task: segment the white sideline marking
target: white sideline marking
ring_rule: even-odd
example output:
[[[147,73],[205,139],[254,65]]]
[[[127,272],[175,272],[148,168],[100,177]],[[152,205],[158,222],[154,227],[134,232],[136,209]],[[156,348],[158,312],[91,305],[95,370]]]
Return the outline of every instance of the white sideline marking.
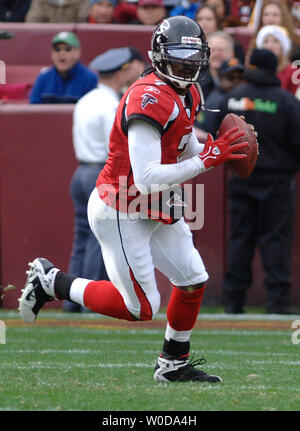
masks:
[[[0,365],[0,369],[12,368],[20,370],[41,369],[53,369],[90,368],[153,368],[155,364],[143,363],[140,362],[136,363],[103,363],[87,364],[79,362],[69,364],[57,362],[49,364],[38,361],[36,362],[32,362],[28,365],[24,365],[18,364],[14,362],[2,362]],[[300,361],[275,361],[267,360],[263,361],[249,360],[245,360],[244,364],[249,366],[258,365],[300,365]],[[241,369],[240,365],[236,365],[230,364],[231,365],[217,364],[209,364],[209,369],[218,370],[218,369],[225,370],[239,370]]]
[[[197,320],[205,320],[228,321],[243,321],[247,320],[254,321],[292,321],[299,318],[300,314],[290,315],[268,314],[252,314],[248,313],[240,314],[233,314],[217,313],[213,314],[209,313],[201,313],[201,310]],[[38,319],[75,320],[115,320],[115,319],[95,313],[73,313],[59,312],[43,311],[39,313]],[[11,318],[21,318],[18,312],[14,310],[10,311],[0,311],[0,319]],[[160,319],[166,320],[166,313],[157,313],[153,320]]]
[[[44,349],[38,350],[30,349],[2,350],[1,348],[2,353],[30,354],[32,353],[39,354],[71,354],[94,355],[98,355],[103,353],[102,349],[97,350],[93,349]],[[219,349],[217,350],[213,350],[205,349],[205,354],[211,354],[225,356],[241,355],[250,356],[270,356],[270,352],[243,351],[231,351]],[[294,352],[272,352],[272,356],[282,357],[289,356],[294,356],[297,354]],[[113,352],[117,353],[136,354],[136,350],[116,350]],[[158,354],[158,350],[143,350],[143,353],[150,354]]]
[[[48,364],[50,363],[32,362],[27,365],[22,365],[18,364],[14,363],[1,363],[0,368],[9,368],[25,370],[28,369],[56,369],[61,368],[59,369],[82,368],[120,368],[125,367],[132,368],[130,367],[139,368],[153,368],[155,364],[143,363],[121,363],[109,364],[99,363],[95,364],[73,363],[69,364],[61,363],[56,363]]]
[[[192,334],[215,335],[219,335],[223,337],[225,335],[237,335],[254,336],[260,335],[272,337],[286,335],[290,332],[287,330],[239,330],[235,329],[209,330],[194,329]],[[102,335],[106,334],[111,335],[112,331],[111,329],[105,329],[101,328],[97,329],[93,328],[80,328],[82,327],[73,328],[68,327],[62,329],[71,333],[85,333]],[[141,328],[137,329],[129,329],[125,328],[120,330],[114,329],[113,334],[124,334],[126,333],[131,334],[164,334],[164,328],[160,329],[145,329]],[[55,331],[60,331],[62,327],[29,327],[24,327],[22,328],[10,328],[16,333],[23,333],[27,332],[31,334],[34,329],[40,332],[54,334]],[[109,343],[114,341],[101,339],[96,342],[105,342]],[[127,343],[137,343],[139,340],[128,340]],[[88,342],[94,342],[91,340],[84,340]],[[155,343],[155,341],[148,341],[150,342]],[[77,340],[73,340],[74,343]],[[144,340],[139,342],[145,342]]]
[[[277,364],[284,365],[295,365],[299,366],[300,364],[300,360],[296,361],[287,361],[283,360],[277,361],[276,362],[271,360],[252,360],[251,363],[258,365],[279,365]]]
[[[217,350],[209,350],[205,349],[205,354],[211,354],[230,355],[243,355],[250,356],[248,355],[259,356],[270,356],[270,352],[266,352],[246,351],[231,351],[219,349]],[[293,353],[287,352],[272,352],[271,355],[274,356],[294,356],[298,353],[294,352]]]

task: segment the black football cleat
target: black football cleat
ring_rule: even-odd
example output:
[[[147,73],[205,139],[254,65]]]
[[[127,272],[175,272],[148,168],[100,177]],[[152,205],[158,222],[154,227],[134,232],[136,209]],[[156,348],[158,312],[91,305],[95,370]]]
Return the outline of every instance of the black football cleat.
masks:
[[[187,357],[183,357],[176,359],[168,359],[162,355],[158,359],[155,366],[154,375],[154,380],[161,382],[186,382],[190,381],[195,382],[222,383],[222,379],[218,376],[210,375],[199,369],[195,368],[198,365],[203,365],[207,361],[203,358],[195,360],[191,360]]]
[[[52,301],[55,299],[54,284],[55,277],[59,270],[50,262],[46,259],[42,258],[38,258],[29,263],[30,270],[26,271],[27,277],[24,289],[22,289],[22,294],[19,300],[19,309],[21,316],[25,322],[30,323],[34,322],[40,309],[43,307],[46,302]]]

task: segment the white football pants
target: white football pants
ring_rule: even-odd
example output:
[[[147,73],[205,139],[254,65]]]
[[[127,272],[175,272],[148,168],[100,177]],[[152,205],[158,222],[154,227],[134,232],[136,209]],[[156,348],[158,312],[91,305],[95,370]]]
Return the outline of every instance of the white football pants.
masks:
[[[140,316],[143,302],[140,298],[147,299],[151,307],[153,317],[160,308],[160,296],[155,277],[155,268],[165,275],[174,286],[187,286],[205,282],[208,278],[203,262],[193,243],[191,231],[183,218],[173,225],[166,225],[150,219],[142,219],[139,214],[127,214],[119,212],[105,204],[100,198],[95,187],[90,197],[88,205],[88,217],[91,228],[102,248],[103,257],[108,275],[111,281],[121,294],[128,309],[136,317]]]

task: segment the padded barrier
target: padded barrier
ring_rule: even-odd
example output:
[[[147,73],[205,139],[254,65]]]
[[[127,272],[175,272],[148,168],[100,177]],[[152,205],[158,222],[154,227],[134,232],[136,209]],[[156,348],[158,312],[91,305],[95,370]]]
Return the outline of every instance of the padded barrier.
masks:
[[[46,256],[63,270],[67,271],[71,250],[73,231],[73,210],[69,190],[70,181],[77,164],[74,157],[71,132],[73,105],[12,105],[0,105],[0,173],[1,177],[0,188],[0,285],[15,284],[17,290],[10,290],[3,300],[3,306],[7,308],[16,308],[20,291],[24,284],[27,262],[38,256]],[[221,305],[221,288],[225,263],[225,250],[227,230],[225,181],[224,168],[219,167],[202,175],[190,182],[193,186],[193,193],[201,194],[199,184],[204,183],[204,228],[193,232],[195,245],[199,249],[210,276],[203,304]],[[295,241],[292,257],[292,280],[293,284],[292,297],[294,305],[300,305],[300,293],[297,287],[300,276],[300,244],[297,240],[300,236],[300,173],[296,177],[297,187]],[[262,283],[264,277],[259,261],[256,257],[254,264],[254,283],[248,298],[248,305],[263,305],[265,294]],[[166,305],[171,291],[170,282],[157,272],[159,286],[162,296],[162,305]],[[46,306],[59,308],[62,303],[56,302]]]
[[[95,57],[108,49],[123,46],[131,45],[139,49],[147,60],[147,52],[150,48],[150,38],[154,27],[150,26],[123,25],[81,24],[62,24],[18,23],[1,23],[1,29],[14,33],[15,37],[12,39],[0,41],[0,59],[8,65],[48,65],[50,58],[50,47],[52,38],[60,31],[66,30],[75,32],[81,41],[82,49],[82,63],[87,64]]]
[[[13,32],[15,38],[4,40],[0,40],[0,59],[8,65],[47,65],[51,63],[50,54],[50,49],[51,41],[55,34],[63,30],[70,31],[74,31],[75,27],[74,24],[62,24],[28,23],[1,23],[1,30]]]
[[[27,83],[33,85],[37,77],[43,68],[47,68],[49,66],[35,65],[29,65],[25,66],[21,65],[7,65],[6,70],[6,84]]]
[[[130,45],[140,50],[143,55],[145,60],[148,61],[148,57],[147,53],[150,48],[151,35],[155,27],[151,26],[120,24],[96,24],[80,23],[68,24],[34,23],[1,23],[1,30],[10,31],[16,35],[13,39],[0,41],[1,52],[0,57],[6,64],[19,65],[48,65],[50,56],[50,44],[54,35],[60,31],[66,30],[75,32],[78,36],[82,45],[82,60],[84,64],[88,64],[94,57],[108,49]],[[245,27],[235,27],[226,29],[229,33],[233,34],[241,43],[245,50],[253,34],[252,30]]]
[[[93,58],[109,49],[126,46],[132,46],[138,49],[141,53],[145,61],[149,61],[147,52],[151,49],[151,37],[154,27],[152,26],[126,25],[118,25],[82,24],[77,24],[75,31],[81,42],[82,50],[82,55],[81,59],[83,63],[87,65]]]
[[[71,250],[73,230],[73,212],[72,203],[69,193],[69,184],[77,162],[74,157],[71,132],[73,105],[1,105],[0,110],[0,122],[3,126],[0,130],[0,171],[1,175],[0,190],[0,285],[15,284],[18,289],[10,291],[4,298],[3,306],[9,308],[17,308],[17,299],[23,286],[28,261],[38,256],[46,256],[63,270],[67,271]],[[225,249],[227,226],[226,213],[225,177],[223,167],[219,167],[198,177],[197,181],[204,184],[204,227],[198,231],[193,231],[195,245],[200,251],[210,276],[209,287],[206,291],[204,304],[221,305],[221,288],[225,263]],[[295,243],[292,256],[293,304],[300,304],[300,291],[296,289],[300,274],[300,244],[297,240],[300,236],[300,172],[297,176],[297,213],[295,232]],[[263,274],[257,259],[254,264],[254,283],[248,301],[249,305],[263,305],[265,292],[262,286]],[[171,290],[168,280],[158,272],[158,282],[162,297],[162,304],[166,306]],[[193,193],[199,194],[201,190],[195,180],[191,182],[194,188]],[[48,305],[60,307],[62,303],[56,302]]]
[[[73,105],[54,106],[44,105],[6,105],[0,107],[0,141],[1,179],[0,200],[1,216],[0,222],[1,246],[0,250],[1,262],[0,278],[1,285],[14,284],[17,288],[5,296],[3,302],[4,307],[17,308],[17,299],[25,279],[25,271],[27,267],[27,262],[38,256],[45,256],[59,265],[63,270],[67,270],[71,250],[73,221],[73,212],[71,200],[69,194],[69,185],[76,163],[73,153],[72,138],[71,134]]]
[[[26,103],[27,103],[32,85],[29,83],[14,83],[16,84],[12,84],[0,85],[0,98],[2,102],[19,101]]]
[[[67,270],[71,251],[73,228],[73,210],[69,190],[70,181],[77,163],[74,157],[71,132],[73,105],[12,105],[0,105],[0,123],[6,127],[0,127],[0,170],[1,174],[0,203],[1,215],[0,224],[0,285],[15,284],[17,290],[10,290],[3,300],[3,307],[16,308],[20,291],[24,284],[27,262],[38,256],[45,256],[63,270]],[[211,304],[220,301],[220,287],[223,274],[224,250],[223,238],[224,234],[224,173],[221,167],[213,175],[209,172],[202,176],[201,180],[205,185],[205,224],[202,230],[194,235],[196,245],[200,250],[211,276],[205,300]],[[158,282],[162,297],[162,304],[165,305],[170,295],[170,284],[164,276],[158,274]],[[61,302],[48,304],[51,306],[61,307]]]
[[[6,40],[0,40],[0,59],[8,65],[48,65],[50,60],[50,47],[51,41],[54,35],[63,30],[74,31],[78,36],[81,41],[82,49],[82,63],[87,64],[96,56],[111,48],[126,46],[130,45],[140,50],[146,61],[149,61],[147,53],[150,48],[151,38],[154,26],[133,25],[123,24],[95,24],[81,23],[63,24],[41,23],[1,23],[1,30],[10,31],[16,36],[12,39]],[[238,39],[246,52],[250,40],[253,35],[253,30],[246,27],[234,27],[225,29]],[[300,29],[296,31],[300,36]]]
[[[11,291],[4,299],[4,306],[14,309],[17,305],[16,301],[25,279],[24,271],[28,260],[38,255],[44,255],[54,260],[63,270],[67,269],[71,249],[73,222],[73,210],[68,188],[76,163],[73,152],[71,132],[73,105],[56,106],[39,105],[35,106],[19,105],[0,105],[0,121],[6,126],[0,128],[1,145],[0,150],[0,173],[1,177],[0,194],[1,227],[0,232],[0,284],[16,283],[17,291]],[[75,31],[79,37],[82,45],[82,60],[86,65],[97,55],[110,48],[130,45],[139,49],[148,62],[147,52],[150,48],[150,37],[154,27],[129,25],[73,24],[1,23],[1,29],[15,33],[15,39],[0,41],[1,52],[0,59],[5,62],[7,69],[7,83],[32,81],[42,67],[49,65],[51,40],[56,33],[63,30]],[[219,304],[221,299],[221,285],[224,272],[225,252],[225,222],[224,173],[222,168],[217,168],[213,173],[209,172],[197,179],[205,184],[205,224],[202,230],[194,233],[195,244],[199,249],[210,274],[209,287],[205,295],[204,303]],[[295,235],[295,243],[292,256],[293,304],[300,304],[300,292],[295,291],[300,275],[300,243],[296,241],[300,236],[300,172],[297,176],[298,192]],[[254,305],[264,304],[264,291],[262,287],[263,273],[257,258],[254,263],[254,285],[249,296],[249,304]],[[253,32],[246,28],[230,28],[226,30],[235,35],[246,49]],[[163,304],[168,300],[170,289],[169,282],[162,276],[158,274]]]

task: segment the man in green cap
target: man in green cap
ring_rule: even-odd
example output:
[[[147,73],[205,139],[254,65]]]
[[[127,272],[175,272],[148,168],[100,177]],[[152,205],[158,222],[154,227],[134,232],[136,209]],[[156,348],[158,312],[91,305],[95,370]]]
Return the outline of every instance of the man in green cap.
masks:
[[[51,45],[52,48],[51,57],[53,63],[52,67],[40,73],[35,82],[30,97],[30,103],[75,103],[84,95],[93,89],[97,86],[97,76],[79,61],[81,53],[80,47],[80,43],[76,35],[71,32],[63,31],[54,36]]]

